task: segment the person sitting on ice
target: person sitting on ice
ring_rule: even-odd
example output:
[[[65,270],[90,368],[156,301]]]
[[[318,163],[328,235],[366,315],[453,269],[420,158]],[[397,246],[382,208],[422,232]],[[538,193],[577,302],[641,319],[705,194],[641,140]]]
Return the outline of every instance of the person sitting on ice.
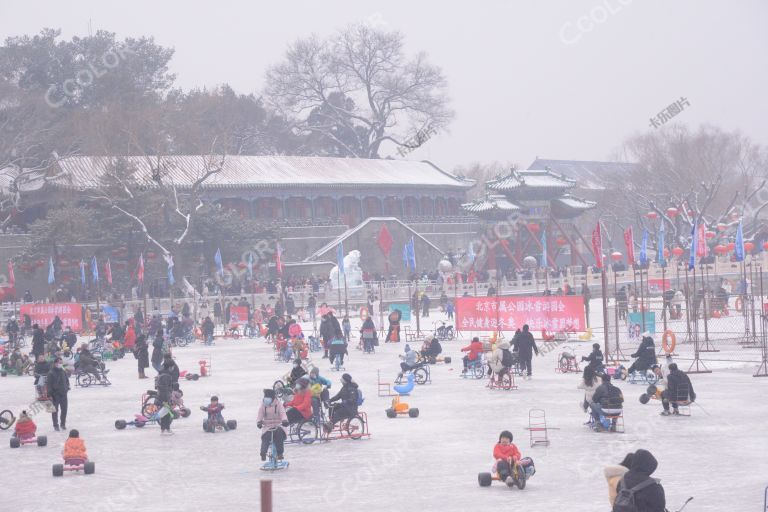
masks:
[[[461,349],[462,352],[468,352],[468,354],[463,357],[463,367],[462,374],[466,373],[468,368],[469,363],[477,361],[483,351],[483,344],[480,342],[479,337],[474,337],[469,345]]]
[[[36,432],[36,425],[32,419],[28,414],[26,410],[23,410],[18,419],[15,426],[15,437],[21,439],[25,439],[30,438],[35,436]]]
[[[677,402],[688,402],[693,403],[696,399],[696,395],[693,389],[691,381],[687,374],[679,370],[676,363],[673,363],[668,366],[669,372],[667,379],[667,387],[661,394],[663,408],[662,415],[666,416],[670,415],[670,402],[672,405],[673,410],[672,414],[679,415],[679,406]]]
[[[649,332],[647,331],[643,333],[642,341],[636,352],[630,355],[634,358],[637,358],[627,371],[630,375],[636,371],[644,372],[651,368],[657,361],[654,341]]]
[[[400,375],[401,375],[410,371],[417,366],[417,353],[410,348],[409,344],[405,344],[404,351],[404,355],[398,355],[404,361],[400,363],[401,371]]]
[[[432,335],[428,335],[425,339],[421,352],[422,356],[428,361],[434,363],[439,355],[442,351],[442,347],[438,339]]]
[[[512,476],[514,467],[519,464],[524,469],[533,465],[533,460],[527,457],[523,459],[520,452],[513,442],[513,434],[509,431],[501,431],[498,442],[493,448],[494,465],[493,472],[498,474],[500,480],[511,486],[515,484],[513,476]]]
[[[360,394],[358,384],[353,381],[350,374],[346,373],[342,375],[342,387],[336,395],[328,401],[332,404],[330,421],[324,425],[325,431],[331,432],[336,422],[346,419],[354,417],[357,413],[358,404],[360,399]]]
[[[592,352],[587,356],[582,356],[581,361],[589,361],[587,366],[592,368],[593,370],[598,371],[603,367],[603,354],[600,348],[600,344],[595,342],[592,346]]]
[[[489,365],[491,370],[498,380],[501,381],[501,376],[511,368],[514,360],[512,353],[510,350],[510,343],[503,339],[496,347],[490,358]]]
[[[62,452],[64,460],[79,459],[86,462],[88,459],[87,453],[84,441],[79,436],[78,430],[72,429],[66,442],[65,441],[63,452]]]
[[[617,387],[611,384],[611,377],[606,374],[601,374],[602,383],[594,392],[590,406],[596,431],[602,426],[608,428],[612,431],[616,431],[616,419],[614,419],[608,424],[603,422],[605,415],[614,416],[622,413],[624,399],[621,390]]]
[[[294,424],[312,418],[312,392],[309,388],[309,379],[306,377],[302,377],[297,380],[295,387],[293,399],[285,404],[287,417],[290,424]]]
[[[306,370],[302,366],[301,361],[302,360],[298,358],[294,360],[293,367],[289,375],[288,380],[288,384],[292,385],[298,381],[298,379],[306,375],[307,374]]]
[[[227,424],[222,415],[222,411],[225,407],[224,404],[220,403],[218,397],[214,395],[215,396],[211,396],[209,405],[200,407],[201,410],[208,413],[208,422],[214,426],[218,425],[223,427],[225,431],[229,430]]]

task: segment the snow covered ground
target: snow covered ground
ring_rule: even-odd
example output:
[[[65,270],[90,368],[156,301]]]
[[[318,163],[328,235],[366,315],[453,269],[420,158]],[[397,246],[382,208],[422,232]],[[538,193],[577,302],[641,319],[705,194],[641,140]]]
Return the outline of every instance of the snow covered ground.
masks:
[[[768,379],[753,379],[754,365],[719,364],[715,373],[691,377],[699,399],[690,418],[658,416],[662,406],[655,401],[643,406],[637,399],[646,386],[621,383],[626,399],[624,434],[597,434],[582,426],[587,417],[578,406],[583,394],[576,389],[579,375],[554,373],[557,350],[534,359],[534,380],[520,382],[516,391],[488,390],[485,381],[460,379],[462,340],[444,343],[444,352],[454,358],[453,364],[432,366],[432,383],[418,387],[407,401],[421,410],[420,418],[387,419],[384,413],[390,399],[376,397],[377,369],[387,381],[395,377],[404,343],[381,345],[374,356],[352,349],[345,368],[363,389],[372,438],[361,440],[343,440],[306,446],[288,445],[285,452],[291,468],[275,474],[261,473],[256,413],[264,389],[289,370],[289,365],[273,361],[271,347],[262,340],[218,340],[215,347],[191,346],[173,351],[181,369],[196,370],[196,362],[205,354],[213,355],[213,376],[194,382],[182,381],[186,404],[194,411],[191,418],[174,421],[175,436],[161,437],[157,426],[116,431],[113,420],[130,417],[139,410],[141,394],[153,381],[138,381],[133,356],[110,364],[112,387],[71,390],[68,428],[78,428],[96,465],[96,475],[68,474],[61,478],[51,477],[51,465],[58,462],[66,434],[53,432],[48,414],[37,415],[38,431],[49,435],[49,447],[26,446],[12,451],[8,446],[9,431],[0,433],[0,468],[3,510],[120,511],[149,507],[170,511],[259,510],[259,478],[273,478],[275,511],[326,510],[443,510],[447,511],[504,510],[513,505],[532,511],[608,511],[607,488],[601,471],[605,465],[618,463],[626,453],[642,447],[650,450],[660,462],[655,477],[663,479],[669,510],[675,510],[690,496],[696,497],[685,511],[760,511],[768,478],[766,426]],[[490,470],[492,447],[503,429],[511,430],[522,453],[535,459],[537,472],[522,492],[495,483],[491,488],[479,488],[476,473]],[[206,435],[201,428],[203,413],[197,409],[213,394],[226,404],[225,418],[238,420],[238,430],[224,434]],[[16,415],[34,398],[31,378],[6,377],[0,380],[0,409],[11,408]],[[530,448],[526,429],[530,408],[544,408],[550,427],[551,446]],[[313,357],[338,390],[341,375],[330,371],[316,352]],[[587,353],[591,342],[579,343],[579,355]]]

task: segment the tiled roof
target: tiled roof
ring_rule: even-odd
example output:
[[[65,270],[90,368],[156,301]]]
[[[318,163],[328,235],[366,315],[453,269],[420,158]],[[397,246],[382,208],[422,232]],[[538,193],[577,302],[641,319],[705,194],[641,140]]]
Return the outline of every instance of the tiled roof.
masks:
[[[563,196],[555,199],[553,201],[560,204],[565,207],[573,209],[582,210],[587,210],[595,207],[597,203],[593,201],[583,199],[573,196],[567,194]]]
[[[464,210],[471,213],[480,213],[493,210],[508,211],[517,211],[521,209],[519,206],[507,200],[504,196],[494,195],[488,195],[485,198],[461,205]]]
[[[538,170],[534,169],[522,170],[516,170],[512,169],[507,175],[501,175],[494,179],[487,182],[487,188],[498,191],[507,191],[525,188],[554,189],[558,189],[565,190],[576,186],[575,180],[570,179],[548,170]]]
[[[528,166],[532,169],[549,169],[568,177],[576,180],[579,188],[585,189],[600,190],[604,189],[606,181],[617,176],[628,174],[638,168],[638,164],[633,163],[621,162],[582,161],[568,160],[558,160],[540,159],[538,158]]]
[[[227,156],[221,172],[206,180],[206,188],[285,188],[310,187],[363,187],[376,186],[423,187],[464,190],[474,185],[474,181],[457,177],[426,161],[282,156]],[[100,179],[114,163],[120,161],[136,169],[138,179],[151,182],[152,170],[158,163],[157,157],[126,156],[121,157],[72,156],[58,160],[58,165],[66,176],[50,183],[56,186],[78,189],[85,189],[97,187]],[[170,179],[179,187],[189,186],[205,172],[207,156],[193,155],[164,156],[159,161],[164,179]],[[211,162],[218,162],[215,156]]]

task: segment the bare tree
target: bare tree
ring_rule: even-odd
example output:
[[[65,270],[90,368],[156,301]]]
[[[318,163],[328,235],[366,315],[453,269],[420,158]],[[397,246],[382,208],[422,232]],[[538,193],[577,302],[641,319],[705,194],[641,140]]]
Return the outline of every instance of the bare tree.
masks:
[[[436,130],[445,128],[453,117],[446,94],[447,83],[440,68],[429,64],[423,52],[410,59],[404,55],[402,33],[378,30],[364,23],[350,26],[329,39],[322,40],[315,36],[296,42],[289,46],[285,61],[271,68],[267,74],[266,98],[286,117],[292,119],[295,130],[320,136],[346,156],[379,158],[381,145],[387,140],[398,146],[412,147],[409,138],[425,129]]]

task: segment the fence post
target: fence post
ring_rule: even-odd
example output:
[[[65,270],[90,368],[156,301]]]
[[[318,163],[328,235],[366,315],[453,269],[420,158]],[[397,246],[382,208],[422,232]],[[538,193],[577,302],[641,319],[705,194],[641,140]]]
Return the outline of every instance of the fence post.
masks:
[[[272,480],[260,480],[260,488],[261,508],[261,512],[272,512],[273,508],[272,497]]]
[[[761,323],[761,333],[760,337],[761,343],[761,347],[762,361],[753,377],[768,377],[768,339],[766,329],[766,321],[768,321],[763,305],[764,292],[762,266],[759,266],[760,292],[760,305],[761,309],[760,313]],[[766,487],[765,511],[768,512],[768,487]]]

